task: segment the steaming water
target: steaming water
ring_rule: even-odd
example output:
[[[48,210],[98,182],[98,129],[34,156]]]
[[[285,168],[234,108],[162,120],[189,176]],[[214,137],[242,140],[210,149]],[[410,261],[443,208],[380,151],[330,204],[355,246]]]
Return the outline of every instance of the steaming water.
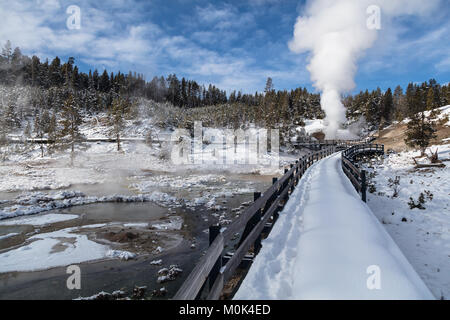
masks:
[[[193,267],[208,243],[208,235],[204,232],[215,220],[211,211],[201,207],[191,209],[181,208],[169,209],[150,202],[148,203],[101,203],[82,206],[77,206],[62,210],[49,211],[35,216],[39,216],[51,213],[63,213],[79,215],[80,218],[43,227],[23,226],[0,226],[0,235],[12,233],[20,233],[25,241],[25,234],[32,232],[48,232],[74,226],[79,226],[105,223],[146,222],[157,221],[169,214],[181,216],[188,227],[177,233],[184,239],[178,246],[163,253],[156,259],[163,259],[164,265],[177,264],[185,271],[175,281],[160,285],[156,284],[157,271],[163,266],[152,266],[148,263],[156,258],[149,251],[147,255],[140,255],[136,260],[128,261],[111,260],[86,263],[82,263],[83,283],[81,291],[70,291],[66,289],[65,284],[67,277],[65,266],[41,271],[0,274],[0,299],[72,299],[81,296],[90,296],[102,291],[110,292],[123,288],[129,293],[135,285],[148,287],[149,292],[164,286],[170,291],[167,297],[172,296]],[[128,189],[129,184],[135,182],[134,178],[123,177],[114,184],[80,185],[71,186],[70,190],[78,190],[89,196],[101,196],[113,194],[134,195],[136,191]],[[248,186],[250,182],[256,191],[264,191],[270,184],[272,178],[253,175],[227,176],[227,181],[238,186]],[[253,200],[253,193],[247,193],[225,198],[226,204],[220,203],[230,209],[238,207],[244,202]],[[220,187],[221,182],[205,183],[195,190],[195,195],[190,195],[187,190],[172,190],[171,194],[182,198],[201,194],[203,189]],[[0,199],[6,199],[10,200],[18,196],[21,192],[0,194]],[[0,240],[0,252],[11,246],[11,239]],[[192,237],[196,237],[196,250],[190,247]],[[156,186],[154,191],[161,191]],[[169,188],[165,188],[165,192],[169,192]]]

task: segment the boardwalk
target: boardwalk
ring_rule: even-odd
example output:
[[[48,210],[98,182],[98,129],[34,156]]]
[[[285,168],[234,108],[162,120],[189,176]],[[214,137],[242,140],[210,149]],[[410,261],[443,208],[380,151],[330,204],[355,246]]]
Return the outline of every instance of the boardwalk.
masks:
[[[341,154],[334,154],[309,168],[290,198],[268,238],[263,241],[261,250],[234,299],[434,299],[432,295],[396,245],[357,193],[341,169]]]

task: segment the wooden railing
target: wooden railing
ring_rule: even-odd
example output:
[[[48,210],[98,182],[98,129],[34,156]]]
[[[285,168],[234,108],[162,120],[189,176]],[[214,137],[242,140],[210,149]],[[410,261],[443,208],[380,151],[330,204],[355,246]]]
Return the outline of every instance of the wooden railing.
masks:
[[[226,283],[234,275],[236,270],[245,260],[251,259],[257,254],[261,247],[262,233],[269,233],[277,219],[279,213],[288,200],[290,195],[307,169],[315,162],[336,152],[336,146],[333,145],[325,149],[305,155],[291,165],[289,169],[285,169],[285,175],[280,179],[274,178],[272,186],[263,194],[255,193],[253,204],[248,207],[242,215],[229,225],[225,226],[210,226],[209,231],[210,245],[206,252],[188,276],[173,298],[177,300],[191,300],[198,299],[202,296],[209,300],[219,299]],[[230,243],[236,234],[240,234],[240,241],[235,245],[234,251],[223,256],[225,246]],[[208,287],[210,292],[202,292]],[[209,286],[205,285],[208,281]]]
[[[367,189],[366,172],[365,170],[360,170],[357,165],[355,161],[355,156],[362,153],[367,154],[384,154],[384,145],[374,144],[363,144],[359,145],[356,145],[349,148],[342,152],[342,168],[344,172],[351,182],[355,188],[361,195],[362,201],[366,202],[366,193]]]
[[[350,146],[362,144],[367,143],[367,141],[365,140],[330,140],[314,141],[312,139],[308,140],[300,141],[293,143],[293,147],[300,148],[306,148],[312,150],[320,150],[324,147],[330,146],[334,146],[338,149],[345,149],[349,147]]]

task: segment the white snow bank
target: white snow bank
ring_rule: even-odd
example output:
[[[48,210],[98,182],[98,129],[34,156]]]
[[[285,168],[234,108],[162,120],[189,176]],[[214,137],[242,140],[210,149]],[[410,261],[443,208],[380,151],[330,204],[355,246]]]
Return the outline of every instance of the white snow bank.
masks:
[[[180,206],[178,203],[176,198],[164,193],[156,191],[149,195],[143,195],[141,194],[133,196],[117,195],[105,196],[101,197],[87,196],[80,192],[72,191],[74,192],[65,192],[54,195],[48,195],[40,192],[34,193],[27,193],[13,200],[11,206],[3,208],[0,212],[0,220],[22,216],[36,214],[52,210],[69,208],[69,207],[99,203],[117,202],[118,203],[149,202],[155,202],[160,205],[173,206]],[[64,195],[68,196],[65,199]]]
[[[270,235],[264,242],[261,250],[234,299],[430,299],[434,298],[397,246],[368,208],[361,200],[351,184],[342,171],[340,163],[340,153],[322,160],[309,169],[295,190]],[[372,266],[379,266],[381,289],[369,290],[367,284],[370,275],[367,270]]]
[[[138,256],[135,254],[127,251],[115,250],[109,250],[106,255],[108,257],[114,258],[118,258],[126,261],[132,259],[134,259]]]
[[[9,219],[5,221],[0,221],[0,226],[23,225],[29,225],[40,226],[49,224],[77,219],[79,215],[65,214],[47,214],[45,215],[27,218]]]
[[[69,228],[49,233],[39,234],[31,237],[29,240],[36,240],[26,245],[0,254],[0,273],[19,271],[30,271],[43,270],[59,266],[62,266],[105,258],[107,255],[108,247],[96,243],[88,239],[86,235],[81,235],[72,233],[76,228]]]
[[[395,241],[434,295],[439,299],[450,299],[450,200],[449,196],[450,167],[428,169],[414,169],[415,165],[412,158],[421,152],[403,152],[389,154],[379,163],[375,163],[367,169],[372,178],[370,182],[375,186],[376,192],[368,194],[368,205]],[[438,149],[440,159],[450,158],[450,145],[440,145],[429,148],[434,151]],[[419,203],[418,199],[421,192],[425,195],[422,209],[411,209],[408,203],[411,196],[415,203]],[[398,176],[397,194],[392,182]]]
[[[169,221],[160,223],[152,224],[151,227],[158,230],[182,230],[183,220],[181,217],[175,216],[177,217],[170,217]]]
[[[440,110],[439,111],[439,115],[435,118],[431,120],[435,120],[433,121],[445,119],[446,117],[450,117],[450,105],[447,105],[436,109]],[[402,122],[402,123],[406,124],[410,122],[412,120],[409,118],[405,118]],[[430,116],[432,111],[425,111],[425,116],[428,117]],[[450,126],[450,121],[447,121],[446,126]]]
[[[88,239],[86,235],[75,233],[82,228],[73,227],[49,233],[38,234],[31,237],[27,240],[32,242],[13,250],[0,254],[0,273],[44,270],[59,266],[63,266],[90,261],[108,258],[126,260],[135,259],[137,255],[131,252],[111,249],[107,246],[97,243]]]
[[[11,233],[4,235],[0,235],[0,240],[2,240],[7,239],[13,237],[20,234],[17,233]]]
[[[306,133],[310,135],[317,132],[324,132],[325,128],[324,120],[320,119],[315,119],[317,120],[307,120],[303,121],[305,122],[304,130],[305,128]]]

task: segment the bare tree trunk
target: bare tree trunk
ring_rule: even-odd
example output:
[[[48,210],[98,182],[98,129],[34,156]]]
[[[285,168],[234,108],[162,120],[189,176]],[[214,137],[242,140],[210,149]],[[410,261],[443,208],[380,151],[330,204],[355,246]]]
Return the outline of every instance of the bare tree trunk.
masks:
[[[71,166],[75,165],[74,164],[74,142],[72,139],[71,148]]]

